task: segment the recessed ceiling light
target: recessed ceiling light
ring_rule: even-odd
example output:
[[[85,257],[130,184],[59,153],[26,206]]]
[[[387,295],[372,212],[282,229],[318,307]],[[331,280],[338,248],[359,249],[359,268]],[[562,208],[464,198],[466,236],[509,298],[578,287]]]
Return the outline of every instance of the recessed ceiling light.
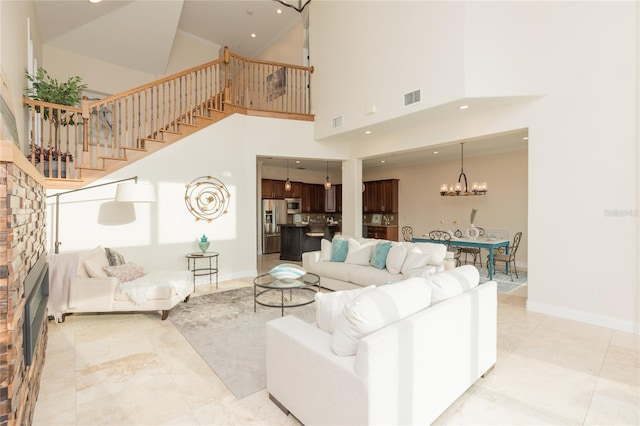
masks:
[[[467,105],[462,105],[458,107],[460,108],[458,109],[463,110],[467,109],[470,107]]]
[[[103,0],[89,0],[91,4],[92,3],[98,3],[102,1]]]
[[[277,9],[276,12],[278,14],[282,14],[282,9]]]
[[[385,163],[385,160],[380,160],[380,163],[383,164]]]
[[[300,164],[301,163],[300,160],[296,160],[295,162],[296,164]]]
[[[251,37],[254,38],[258,37],[257,36],[255,33],[251,33]]]
[[[525,140],[528,140],[528,136],[526,136],[521,139]]]
[[[433,154],[438,154],[439,152],[438,151],[434,151]]]
[[[372,132],[369,130],[367,130],[363,133],[367,134],[371,134]]]

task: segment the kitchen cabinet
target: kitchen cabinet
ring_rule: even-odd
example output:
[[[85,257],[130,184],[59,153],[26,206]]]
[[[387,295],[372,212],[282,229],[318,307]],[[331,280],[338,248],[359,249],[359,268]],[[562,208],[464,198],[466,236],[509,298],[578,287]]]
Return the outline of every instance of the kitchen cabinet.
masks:
[[[302,198],[302,182],[291,182],[291,190],[289,191],[285,191],[284,193],[284,197],[287,198]]]
[[[390,179],[388,180],[364,182],[365,188],[363,195],[363,213],[398,213],[398,179]]]
[[[329,189],[325,189],[325,194],[324,211],[330,213],[336,212],[336,187],[337,186],[333,185]]]
[[[285,197],[284,184],[285,182],[280,180],[262,179],[262,199],[284,199]]]
[[[335,185],[336,191],[335,190],[336,198],[335,196],[336,204],[336,212],[338,213],[342,213],[342,184],[337,184],[339,185]]]
[[[302,213],[324,213],[325,194],[325,190],[323,185],[317,184],[302,184]]]
[[[381,226],[371,225],[367,225],[367,238],[383,239],[391,241],[398,241],[398,225]]]

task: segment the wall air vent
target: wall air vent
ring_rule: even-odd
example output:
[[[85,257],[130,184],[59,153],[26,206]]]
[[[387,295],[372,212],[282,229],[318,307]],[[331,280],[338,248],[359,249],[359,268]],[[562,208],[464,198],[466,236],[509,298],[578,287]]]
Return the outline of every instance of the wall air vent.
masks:
[[[343,116],[336,116],[338,117],[334,117],[331,121],[331,126],[333,129],[337,128],[342,127],[343,123]]]
[[[421,101],[421,89],[418,89],[411,92],[407,93],[404,94],[404,106],[408,106],[413,104],[418,103]]]

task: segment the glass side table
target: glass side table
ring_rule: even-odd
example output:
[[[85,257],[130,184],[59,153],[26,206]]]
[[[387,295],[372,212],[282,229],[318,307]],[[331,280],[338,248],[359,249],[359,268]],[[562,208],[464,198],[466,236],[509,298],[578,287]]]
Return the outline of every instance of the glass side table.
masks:
[[[218,259],[219,253],[215,252],[194,252],[186,255],[188,266],[188,270],[193,271],[193,278],[194,292],[195,294],[196,282],[196,276],[209,276],[209,283],[212,284],[213,277],[215,274],[215,279],[216,289],[218,289]],[[196,260],[204,259],[208,260],[208,265],[196,267]],[[215,259],[215,267],[213,262]]]
[[[307,305],[315,301],[315,293],[320,292],[320,277],[312,273],[307,273],[302,277],[295,279],[277,279],[267,273],[259,276],[254,279],[254,312],[256,312],[256,305],[279,308],[281,309],[281,315],[284,316],[284,309]],[[276,297],[270,298],[266,297],[269,292],[276,292]],[[289,300],[287,301],[285,297],[285,290],[289,290]],[[281,292],[278,297],[277,292]]]

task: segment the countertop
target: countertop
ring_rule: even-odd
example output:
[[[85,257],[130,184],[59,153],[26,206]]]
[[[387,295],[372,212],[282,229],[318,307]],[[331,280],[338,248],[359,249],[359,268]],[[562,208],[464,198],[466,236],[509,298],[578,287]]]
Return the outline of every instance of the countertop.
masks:
[[[398,227],[398,225],[394,225],[390,224],[390,225],[377,224],[367,223],[363,223],[363,225],[375,227]]]
[[[279,224],[280,227],[301,227],[305,228],[309,225],[307,224],[301,224],[303,223],[296,224],[292,223],[288,223],[286,224]],[[333,224],[326,223],[325,226],[338,226],[338,223],[331,223]]]

